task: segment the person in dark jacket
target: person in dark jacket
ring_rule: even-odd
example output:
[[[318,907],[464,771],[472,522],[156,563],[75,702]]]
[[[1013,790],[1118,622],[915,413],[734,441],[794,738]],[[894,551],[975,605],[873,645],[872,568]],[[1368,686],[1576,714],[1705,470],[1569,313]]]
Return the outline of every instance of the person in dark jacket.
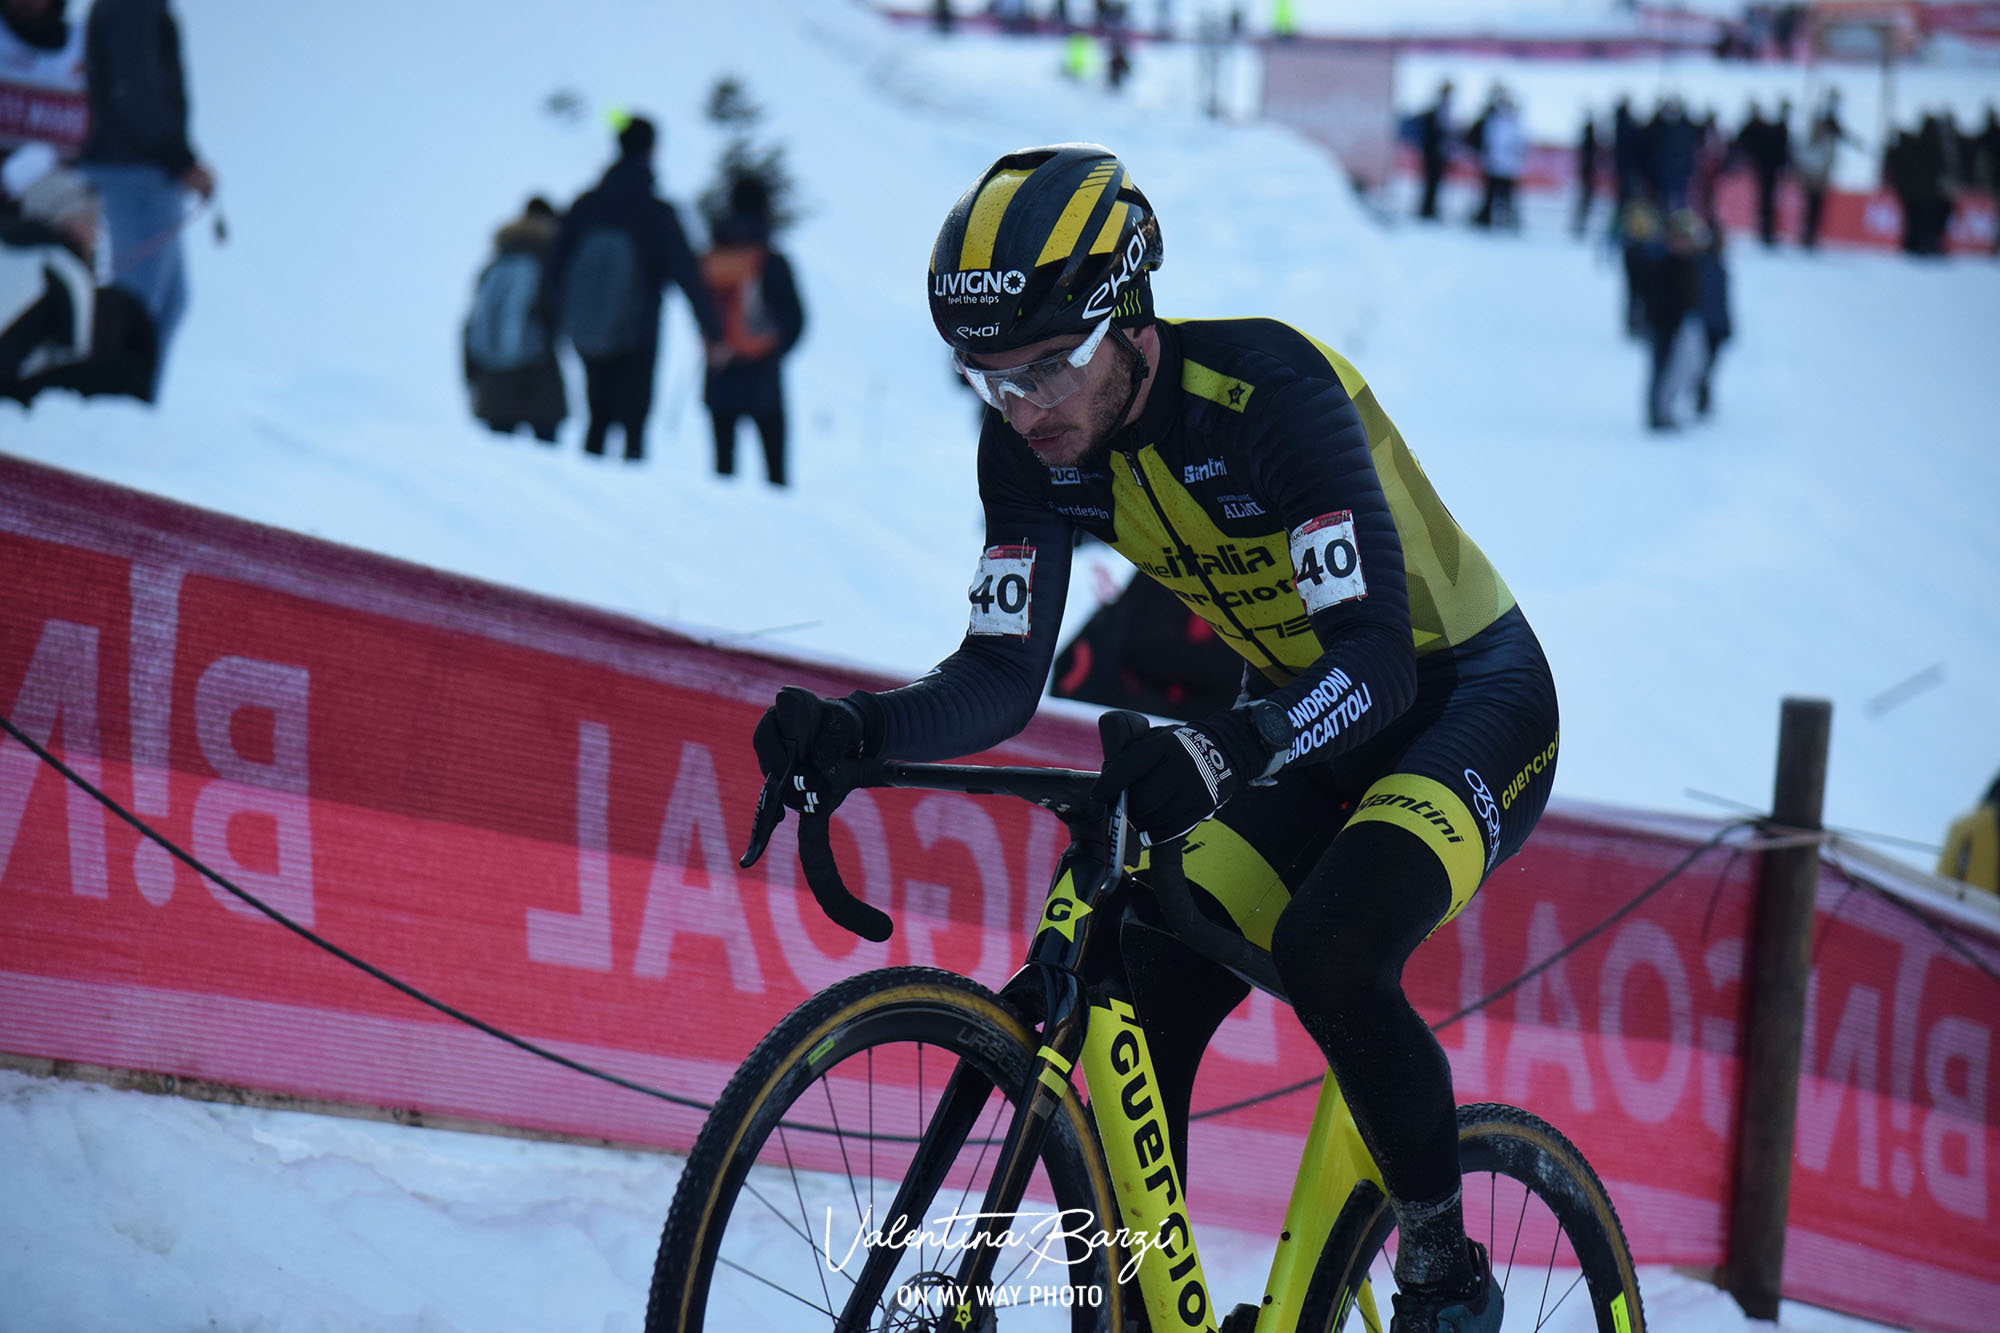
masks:
[[[645,423],[650,413],[664,296],[669,285],[681,286],[708,343],[721,341],[721,330],[675,208],[656,194],[652,161],[657,134],[650,120],[634,116],[618,131],[619,156],[596,186],[577,199],[566,216],[548,259],[562,326],[585,367],[589,423],[583,448],[590,455],[603,456],[610,426],[621,427],[626,461],[643,460]]]
[[[1671,213],[1689,205],[1700,146],[1700,131],[1694,122],[1688,118],[1684,104],[1678,96],[1669,96],[1662,101],[1644,132],[1641,173],[1643,185],[1655,205],[1664,213]]]
[[[1652,431],[1670,431],[1678,428],[1674,408],[1679,388],[1672,373],[1675,350],[1684,324],[1699,310],[1698,251],[1707,244],[1706,228],[1690,210],[1683,209],[1665,217],[1646,204],[1636,202],[1627,214],[1625,235],[1626,263],[1641,332],[1649,347],[1649,372],[1646,389],[1646,423]]]
[[[1639,188],[1644,158],[1644,131],[1632,110],[1629,98],[1620,97],[1614,108],[1612,143],[1612,160],[1615,194],[1614,229],[1621,226],[1624,213]]]
[[[740,420],[747,416],[757,428],[771,485],[786,486],[786,418],[780,365],[802,335],[805,315],[788,259],[771,247],[772,209],[769,188],[758,178],[745,175],[731,185],[728,214],[714,228],[714,247],[701,259],[701,274],[722,324],[721,352],[709,362],[703,397],[711,415],[717,475],[734,475],[736,437]]]
[[[1447,80],[1441,84],[1434,103],[1418,116],[1416,124],[1417,144],[1421,158],[1423,190],[1417,216],[1427,219],[1437,219],[1437,196],[1447,167],[1452,142],[1451,103],[1453,84]]]
[[[1580,237],[1586,233],[1598,184],[1600,164],[1600,151],[1595,117],[1586,114],[1576,153],[1577,194],[1572,221],[1573,234]]]
[[[1724,231],[1718,227],[1708,228],[1706,243],[1697,254],[1695,280],[1695,313],[1700,322],[1704,342],[1702,359],[1695,385],[1695,410],[1698,416],[1707,417],[1713,408],[1712,379],[1721,348],[1734,333],[1730,307],[1729,282],[1724,253]]]
[[[1775,119],[1765,119],[1759,106],[1753,100],[1749,118],[1738,132],[1734,146],[1737,158],[1749,166],[1755,179],[1759,237],[1767,247],[1776,245],[1776,198],[1779,181],[1792,162],[1789,125],[1790,105],[1789,100],[1781,100]]]
[[[190,216],[186,196],[190,190],[205,200],[213,197],[217,178],[192,147],[188,136],[188,109],[178,28],[165,0],[95,0],[86,23],[85,60],[91,126],[78,158],[101,199],[109,249],[110,284],[130,293],[149,316],[157,350],[146,399],[156,399],[167,351],[188,302],[180,235]]]
[[[474,416],[498,434],[508,435],[525,424],[541,442],[554,444],[558,427],[567,416],[567,402],[546,295],[547,256],[560,228],[560,218],[547,200],[536,196],[529,201],[522,215],[500,227],[494,238],[495,256],[481,273],[464,339],[465,378],[472,392]]]

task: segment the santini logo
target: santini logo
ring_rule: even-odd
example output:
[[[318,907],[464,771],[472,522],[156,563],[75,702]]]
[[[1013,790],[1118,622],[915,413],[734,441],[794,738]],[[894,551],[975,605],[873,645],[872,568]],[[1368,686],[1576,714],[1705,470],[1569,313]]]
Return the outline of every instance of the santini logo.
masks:
[[[934,274],[933,294],[939,297],[963,299],[1003,294],[1018,295],[1025,289],[1026,277],[1020,270],[978,270]]]
[[[1187,484],[1210,480],[1225,475],[1227,471],[1225,460],[1219,457],[1211,458],[1200,464],[1183,465],[1183,482]]]

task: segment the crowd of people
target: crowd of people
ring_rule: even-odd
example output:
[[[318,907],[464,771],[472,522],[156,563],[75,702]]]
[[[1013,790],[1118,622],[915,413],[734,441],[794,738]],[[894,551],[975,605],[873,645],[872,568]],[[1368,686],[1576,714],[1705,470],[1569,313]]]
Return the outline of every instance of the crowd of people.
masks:
[[[216,175],[191,145],[179,29],[165,0],[95,0],[83,22],[69,17],[69,0],[0,0],[0,211],[0,395],[27,404],[47,388],[157,400],[169,349],[189,299],[180,237],[216,190]]]
[[[1723,179],[1735,173],[1749,180],[1757,238],[1769,248],[1791,237],[1806,252],[1819,247],[1839,151],[1866,146],[1841,120],[1839,91],[1830,88],[1803,119],[1784,98],[1769,109],[1754,100],[1733,132],[1723,130],[1713,109],[1695,117],[1680,97],[1668,94],[1644,117],[1623,97],[1607,118],[1586,115],[1575,149],[1570,227],[1578,237],[1589,236],[1601,204],[1610,208],[1603,232],[1619,252],[1626,281],[1624,329],[1647,347],[1649,364],[1644,399],[1644,423],[1656,432],[1678,429],[1688,408],[1699,417],[1712,411],[1714,359],[1732,331],[1723,219],[1717,202]],[[1428,106],[1402,120],[1401,137],[1414,148],[1420,177],[1414,215],[1429,222],[1441,218],[1441,190],[1455,162],[1474,166],[1482,185],[1465,221],[1476,227],[1518,227],[1516,193],[1529,156],[1520,113],[1507,89],[1495,86],[1478,116],[1462,121],[1455,109],[1455,87],[1445,80]],[[1926,115],[1917,126],[1896,133],[1883,153],[1882,181],[1899,199],[1906,253],[1935,256],[1945,252],[1953,212],[1968,193],[2000,199],[2000,115],[1989,105],[1983,126],[1962,132],[1947,109]],[[1795,228],[1787,228],[1779,200],[1789,184],[1799,199]]]
[[[675,206],[659,195],[653,163],[659,132],[645,117],[630,117],[617,130],[617,156],[600,181],[561,212],[539,195],[495,234],[492,257],[478,275],[463,335],[464,370],[475,417],[502,436],[524,428],[551,446],[569,413],[559,353],[566,344],[582,364],[587,414],[582,451],[603,458],[615,429],[626,461],[643,461],[660,349],[664,300],[675,287],[682,292],[704,337],[704,403],[712,418],[715,472],[733,476],[739,427],[746,418],[757,431],[770,484],[785,486],[787,427],[780,365],[804,333],[804,311],[790,263],[772,244],[775,218],[769,183],[752,172],[734,176],[725,190],[726,207],[710,221],[710,246],[697,256]]]

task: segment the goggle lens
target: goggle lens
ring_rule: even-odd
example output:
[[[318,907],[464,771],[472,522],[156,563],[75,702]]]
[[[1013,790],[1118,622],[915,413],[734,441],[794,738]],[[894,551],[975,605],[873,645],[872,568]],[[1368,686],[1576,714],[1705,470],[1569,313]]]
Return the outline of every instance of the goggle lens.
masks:
[[[1045,409],[1054,407],[1084,387],[1086,369],[1111,326],[1110,317],[1105,318],[1079,346],[1012,368],[985,370],[968,364],[961,353],[954,351],[954,367],[988,405],[1004,413],[1006,396],[1010,394]]]

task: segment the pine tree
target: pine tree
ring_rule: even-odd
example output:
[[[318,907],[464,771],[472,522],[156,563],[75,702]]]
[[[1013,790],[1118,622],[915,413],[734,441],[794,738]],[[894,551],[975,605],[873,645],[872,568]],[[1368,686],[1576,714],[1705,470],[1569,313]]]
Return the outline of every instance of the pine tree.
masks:
[[[705,110],[706,118],[729,134],[712,180],[697,198],[697,206],[712,233],[728,215],[731,192],[738,181],[749,177],[763,183],[771,201],[773,234],[780,232],[806,215],[796,198],[796,184],[784,159],[784,145],[773,143],[758,145],[756,138],[765,110],[752,101],[745,85],[734,76],[723,76],[712,87]]]

